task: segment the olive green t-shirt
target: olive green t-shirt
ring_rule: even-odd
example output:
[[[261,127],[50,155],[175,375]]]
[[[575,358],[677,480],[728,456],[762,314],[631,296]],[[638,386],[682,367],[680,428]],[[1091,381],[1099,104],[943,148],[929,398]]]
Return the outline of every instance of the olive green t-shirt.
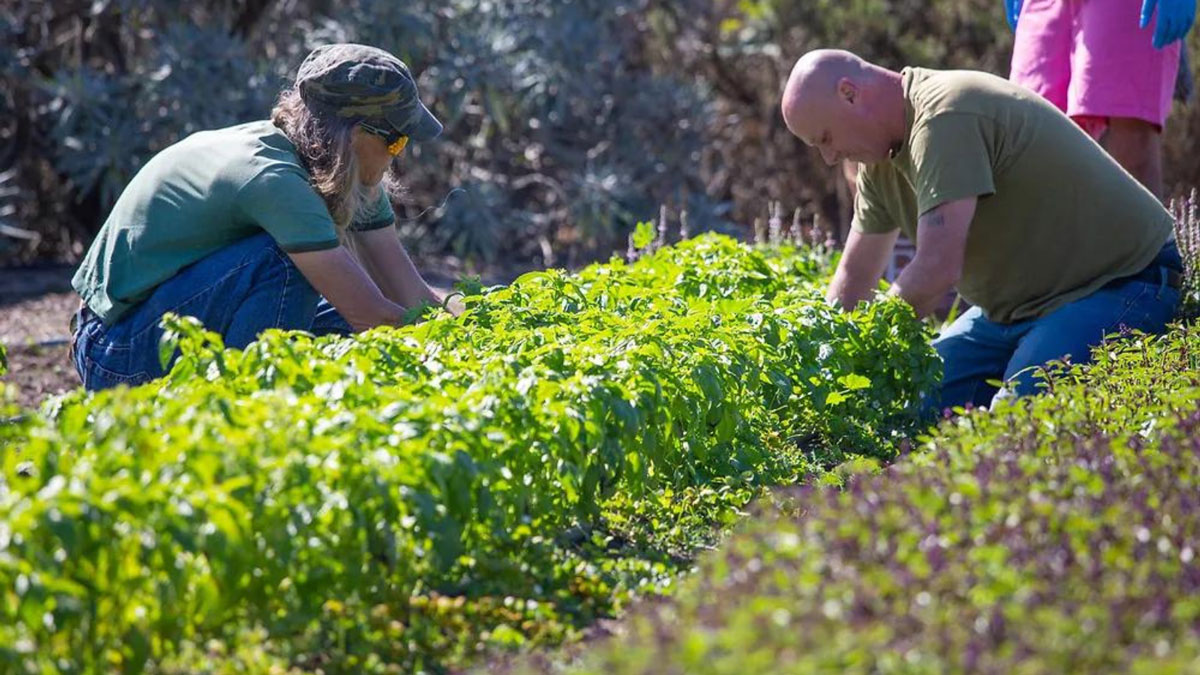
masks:
[[[91,310],[110,326],[161,284],[185,267],[230,244],[265,230],[286,253],[333,249],[339,245],[337,230],[325,203],[312,186],[294,145],[269,121],[258,121],[228,128],[195,133],[158,153],[134,176],[117,201],[74,276],[72,284]],[[382,189],[378,200],[356,217],[351,230],[362,231],[392,226],[395,212]]]
[[[902,147],[888,160],[860,167],[853,227],[868,234],[900,230],[915,243],[918,216],[948,202],[973,197],[979,198],[968,234],[963,271],[957,289],[964,299],[980,308],[990,320],[1005,323],[1044,316],[1062,305],[1088,295],[1113,279],[1134,274],[1149,264],[1173,232],[1171,217],[1154,196],[1110,158],[1103,149],[1066,116],[1035,93],[988,73],[908,68],[902,71],[908,131]]]

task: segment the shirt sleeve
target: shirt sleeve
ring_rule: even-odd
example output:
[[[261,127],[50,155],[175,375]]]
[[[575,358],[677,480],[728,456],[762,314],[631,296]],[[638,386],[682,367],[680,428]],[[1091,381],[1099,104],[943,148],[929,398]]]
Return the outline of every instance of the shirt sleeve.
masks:
[[[866,234],[882,234],[898,229],[907,232],[908,225],[915,225],[916,215],[911,188],[891,162],[881,162],[876,164],[860,164],[857,179],[852,228]]]
[[[238,204],[243,215],[269,233],[286,253],[296,253],[332,249],[340,245],[335,225],[324,202],[301,173],[284,170],[268,170],[260,173],[247,182],[238,193]]]
[[[395,221],[395,215],[386,189],[376,188],[377,198],[372,202],[368,203],[364,209],[357,214],[350,228],[354,232],[363,232],[392,226]]]
[[[943,204],[957,200],[994,194],[995,190],[991,146],[987,127],[992,122],[978,115],[959,113],[944,113],[928,120],[913,134],[911,150],[914,173],[914,189],[919,214],[923,214]]]

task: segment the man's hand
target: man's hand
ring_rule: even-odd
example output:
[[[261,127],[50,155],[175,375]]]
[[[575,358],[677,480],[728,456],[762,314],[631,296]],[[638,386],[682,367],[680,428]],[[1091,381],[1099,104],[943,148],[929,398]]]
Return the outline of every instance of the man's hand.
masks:
[[[1015,31],[1022,6],[1024,0],[1003,0],[1005,17],[1009,24],[1011,29]]]
[[[978,200],[973,197],[943,204],[923,214],[918,222],[916,255],[891,287],[889,293],[900,296],[914,308],[919,316],[924,317],[934,312],[940,299],[956,285],[962,274],[968,232]]]
[[[1170,44],[1185,37],[1194,22],[1196,9],[1196,0],[1143,0],[1140,18],[1139,27],[1144,29],[1148,26],[1157,8],[1157,18],[1153,38],[1153,47],[1161,49]]]
[[[832,304],[836,304],[847,310],[853,309],[859,302],[871,299],[886,268],[899,234],[898,230],[876,234],[869,234],[851,228],[844,251],[826,294],[826,299]]]

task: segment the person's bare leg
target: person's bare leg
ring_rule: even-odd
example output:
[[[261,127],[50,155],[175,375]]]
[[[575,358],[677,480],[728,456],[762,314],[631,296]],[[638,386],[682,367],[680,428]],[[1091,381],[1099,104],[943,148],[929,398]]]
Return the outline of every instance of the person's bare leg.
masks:
[[[1114,117],[1109,119],[1107,129],[1098,139],[1101,145],[1117,162],[1161,200],[1163,195],[1162,141],[1160,129],[1155,125],[1139,119]]]

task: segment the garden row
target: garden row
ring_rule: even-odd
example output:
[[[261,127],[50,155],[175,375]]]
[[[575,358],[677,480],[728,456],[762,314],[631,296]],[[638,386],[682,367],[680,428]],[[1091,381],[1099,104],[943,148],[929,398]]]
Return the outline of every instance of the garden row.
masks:
[[[243,351],[228,350],[189,319],[174,319],[167,347],[182,353],[169,377],[147,386],[53,399],[38,414],[0,425],[0,667],[7,672],[196,672],[213,671],[434,672],[465,665],[490,649],[557,642],[618,611],[634,596],[664,592],[766,486],[820,479],[825,469],[857,455],[891,460],[903,435],[913,432],[918,395],[935,381],[938,369],[924,327],[900,301],[884,302],[850,314],[834,311],[820,296],[829,261],[810,251],[757,252],[722,237],[708,236],[654,252],[631,264],[615,261],[571,275],[556,270],[526,275],[507,288],[478,289],[467,297],[462,318],[438,314],[418,325],[342,338],[271,332]]]
[[[571,668],[552,668],[550,660],[524,663],[516,670],[581,673],[1018,673],[1100,672],[1195,673],[1200,667],[1200,329],[1182,325],[1160,339],[1134,337],[1098,350],[1095,365],[1056,372],[1044,395],[967,414],[944,424],[926,446],[883,471],[863,471],[842,491],[802,488],[782,491],[717,552],[707,556],[671,601],[634,611],[613,638],[576,658]]]

